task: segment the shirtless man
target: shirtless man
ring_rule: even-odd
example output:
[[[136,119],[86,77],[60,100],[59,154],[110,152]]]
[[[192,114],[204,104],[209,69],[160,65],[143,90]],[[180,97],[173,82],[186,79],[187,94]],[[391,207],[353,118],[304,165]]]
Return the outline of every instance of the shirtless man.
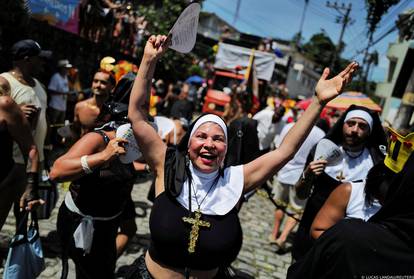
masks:
[[[102,70],[98,70],[95,74],[92,83],[92,90],[93,96],[90,98],[77,103],[75,107],[75,112],[73,124],[74,130],[77,136],[81,137],[88,132],[92,130],[100,124],[97,120],[99,114],[105,101],[107,101],[113,88],[115,84],[115,80],[113,76],[109,73]]]

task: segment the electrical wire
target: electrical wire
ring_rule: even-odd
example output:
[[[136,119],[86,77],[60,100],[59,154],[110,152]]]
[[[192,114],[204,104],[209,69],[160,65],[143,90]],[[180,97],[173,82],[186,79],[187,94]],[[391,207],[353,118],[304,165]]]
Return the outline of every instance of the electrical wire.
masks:
[[[397,26],[396,26],[395,22],[390,22],[387,26],[386,31],[383,32],[374,39],[372,41],[369,47],[371,47],[375,45],[389,35],[398,30]],[[404,8],[412,1],[410,0],[405,0],[400,6],[393,10],[394,13],[402,8]],[[362,53],[363,53],[366,48],[365,46],[363,49],[357,50],[353,58],[360,55]],[[411,18],[408,17],[402,21],[400,22],[403,24]]]
[[[308,9],[315,15],[316,15],[325,20],[332,23],[336,23],[336,16],[328,13],[323,12],[317,9],[310,5],[308,5]],[[290,2],[293,3],[297,6],[301,8],[303,8],[303,1],[299,0],[295,0],[295,1]],[[308,3],[312,3],[311,1]]]
[[[251,27],[257,31],[261,34],[266,33],[264,32],[265,30],[261,27],[257,26],[250,21],[240,16],[240,13],[238,16],[238,21],[239,19],[242,23],[243,22]],[[212,1],[209,1],[209,3],[214,5],[217,7],[218,7],[228,14],[233,16],[234,14],[234,12],[222,5]],[[269,36],[269,34],[265,34],[265,36]]]

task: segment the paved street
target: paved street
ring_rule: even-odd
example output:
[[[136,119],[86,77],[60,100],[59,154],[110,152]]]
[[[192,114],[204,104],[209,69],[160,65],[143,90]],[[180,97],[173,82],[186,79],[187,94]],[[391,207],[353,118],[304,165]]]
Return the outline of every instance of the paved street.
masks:
[[[251,275],[255,278],[285,278],[287,269],[290,263],[291,258],[289,253],[282,255],[275,253],[276,248],[269,245],[267,239],[272,227],[272,219],[274,207],[263,195],[255,194],[242,208],[240,215],[244,236],[243,246],[238,258],[233,266]],[[120,258],[117,263],[117,269],[123,266],[131,264],[144,250],[147,246],[149,242],[149,233],[148,222],[151,204],[146,198],[150,183],[146,180],[135,185],[133,191],[133,198],[136,203],[138,233],[127,250]],[[44,251],[46,260],[46,268],[39,278],[60,278],[61,266],[59,255],[60,248],[56,236],[56,219],[58,208],[56,206],[50,219],[39,221],[40,231]],[[13,234],[14,230],[14,220],[11,213],[0,234],[0,257],[4,258],[7,251],[7,242]],[[68,278],[75,279],[73,264],[70,262],[70,270]],[[64,192],[60,188],[60,197],[58,205],[62,202]],[[0,269],[0,275],[2,275],[2,269]]]

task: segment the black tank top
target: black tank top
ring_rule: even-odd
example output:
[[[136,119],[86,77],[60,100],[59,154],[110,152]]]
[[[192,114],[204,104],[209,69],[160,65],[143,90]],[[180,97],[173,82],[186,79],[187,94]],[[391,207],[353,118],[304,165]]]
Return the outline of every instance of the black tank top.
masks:
[[[0,183],[2,180],[6,178],[14,164],[13,157],[13,140],[10,135],[7,129],[0,129],[0,146],[1,150],[0,171]]]
[[[188,267],[192,269],[203,270],[210,270],[222,266],[226,266],[235,260],[241,248],[242,242],[242,232],[236,208],[233,208],[230,212],[223,216],[202,214],[201,219],[210,223],[210,228],[200,227],[199,236],[195,248],[195,252],[190,254],[188,250],[189,237],[191,229],[191,225],[183,222],[182,217],[188,217],[188,210],[181,205],[175,198],[165,192],[163,192],[155,199],[149,220],[151,236],[151,244],[149,250],[151,258],[160,263],[175,268],[183,268]]]
[[[110,217],[119,213],[123,208],[129,196],[136,177],[134,168],[132,164],[122,164],[119,159],[115,159],[106,166],[96,169],[90,174],[85,175],[79,179],[72,182],[70,188],[73,200],[82,213],[96,217]],[[109,139],[103,131],[95,131],[102,135],[106,143],[108,143]]]

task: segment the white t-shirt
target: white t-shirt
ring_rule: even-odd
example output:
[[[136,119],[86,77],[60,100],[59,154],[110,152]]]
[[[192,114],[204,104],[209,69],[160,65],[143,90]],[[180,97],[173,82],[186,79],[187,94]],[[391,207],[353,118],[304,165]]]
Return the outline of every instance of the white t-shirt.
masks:
[[[55,73],[52,77],[49,84],[48,89],[59,92],[63,93],[67,93],[69,92],[68,81],[67,76],[63,77],[60,73]],[[61,111],[66,111],[67,95],[59,94],[51,94],[49,105],[52,108]]]
[[[282,169],[280,169],[277,175],[277,178],[279,182],[286,184],[294,185],[299,179],[303,171],[309,153],[313,146],[314,146],[325,136],[325,132],[315,125],[299,149],[296,153],[293,159],[288,162]],[[293,127],[295,123],[290,123],[285,126],[280,134],[278,141],[276,143],[276,147],[279,147],[281,143],[287,134],[289,130]]]
[[[270,148],[272,142],[276,135],[280,133],[286,122],[284,118],[283,118],[276,123],[273,123],[272,120],[274,113],[274,109],[270,107],[267,107],[254,115],[253,118],[258,121],[257,131],[258,133],[259,144],[260,150],[262,150]]]
[[[42,161],[44,160],[44,153],[43,151],[44,143],[47,131],[46,113],[47,103],[47,94],[39,81],[35,78],[35,86],[33,87],[28,86],[21,83],[10,74],[8,73],[2,73],[1,76],[5,78],[9,82],[11,89],[11,98],[19,105],[27,105],[29,104],[34,105],[38,108],[41,108],[38,118],[36,127],[32,133],[34,138],[35,143],[39,153],[39,160]],[[15,162],[20,164],[24,164],[24,159],[18,146],[17,143],[14,143],[13,152],[13,157]]]
[[[361,182],[350,182],[351,186],[351,194],[347,205],[346,212],[346,218],[358,218],[367,221],[371,217],[378,212],[382,205],[376,200],[373,201],[372,205],[368,205],[365,201],[365,185],[366,181],[365,180]]]

